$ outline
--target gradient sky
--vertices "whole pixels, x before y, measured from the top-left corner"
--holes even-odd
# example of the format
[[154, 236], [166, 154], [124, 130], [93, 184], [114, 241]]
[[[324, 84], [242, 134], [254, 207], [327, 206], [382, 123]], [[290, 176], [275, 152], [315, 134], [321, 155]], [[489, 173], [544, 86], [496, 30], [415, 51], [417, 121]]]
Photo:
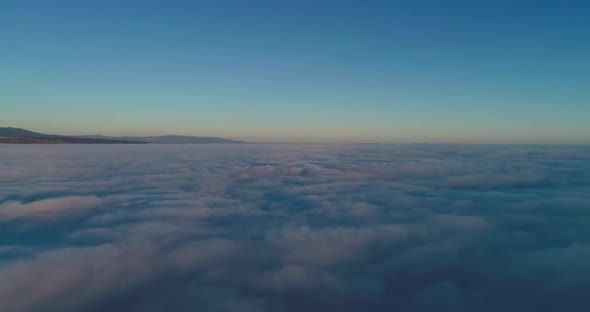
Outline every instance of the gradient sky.
[[322, 142], [440, 142], [477, 143], [590, 143], [590, 1], [226, 1], [16, 0], [0, 0], [0, 126], [15, 126], [48, 133], [71, 134], [144, 135], [168, 134], [209, 135], [260, 141]]

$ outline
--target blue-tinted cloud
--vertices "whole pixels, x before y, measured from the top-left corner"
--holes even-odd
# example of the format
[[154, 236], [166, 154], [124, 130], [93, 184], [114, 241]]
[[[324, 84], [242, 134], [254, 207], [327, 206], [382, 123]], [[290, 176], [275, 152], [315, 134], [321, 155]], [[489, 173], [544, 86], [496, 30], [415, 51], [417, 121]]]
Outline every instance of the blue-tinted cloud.
[[3, 146], [0, 157], [0, 311], [360, 311], [552, 311], [556, 310], [585, 311], [590, 308], [584, 296], [590, 289], [586, 272], [590, 269], [590, 150], [586, 147], [414, 145], [325, 145], [151, 146]]

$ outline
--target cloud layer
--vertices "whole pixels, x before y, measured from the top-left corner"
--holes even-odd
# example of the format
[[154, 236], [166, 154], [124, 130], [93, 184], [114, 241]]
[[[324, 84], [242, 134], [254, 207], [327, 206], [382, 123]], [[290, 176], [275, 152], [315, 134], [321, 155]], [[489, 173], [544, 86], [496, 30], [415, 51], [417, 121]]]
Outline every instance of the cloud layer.
[[590, 147], [576, 146], [351, 145], [279, 145], [7, 146], [0, 146], [0, 311], [16, 311], [441, 311], [588, 311], [590, 286]]

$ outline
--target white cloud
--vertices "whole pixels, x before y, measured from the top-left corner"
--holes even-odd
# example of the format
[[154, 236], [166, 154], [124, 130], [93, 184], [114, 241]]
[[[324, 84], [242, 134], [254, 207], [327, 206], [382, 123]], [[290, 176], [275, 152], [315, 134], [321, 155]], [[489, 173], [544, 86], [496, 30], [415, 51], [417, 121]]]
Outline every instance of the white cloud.
[[70, 197], [50, 198], [28, 203], [16, 202], [8, 202], [0, 205], [0, 220], [23, 219], [47, 219], [80, 215], [89, 209], [97, 207], [102, 203], [96, 196], [68, 196]]
[[590, 290], [584, 278], [589, 263], [590, 177], [588, 150], [583, 147], [555, 147], [374, 145], [247, 145], [69, 146], [10, 146], [11, 152], [0, 155], [0, 310], [13, 312], [58, 311], [204, 311], [433, 311], [434, 307], [449, 311], [518, 311], [525, 307], [546, 312], [560, 302], [568, 302], [570, 311], [589, 311], [584, 295]]

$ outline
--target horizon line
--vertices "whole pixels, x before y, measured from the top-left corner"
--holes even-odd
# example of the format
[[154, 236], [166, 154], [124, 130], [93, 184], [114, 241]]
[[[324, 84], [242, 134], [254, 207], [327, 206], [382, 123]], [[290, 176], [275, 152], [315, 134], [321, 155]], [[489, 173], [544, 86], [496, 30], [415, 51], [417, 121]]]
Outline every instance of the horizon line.
[[[459, 142], [445, 141], [441, 142], [429, 141], [409, 141], [405, 142], [395, 141], [352, 141], [348, 142], [341, 140], [321, 140], [317, 141], [295, 140], [291, 141], [287, 140], [267, 140], [259, 138], [230, 136], [208, 135], [182, 134], [176, 134], [170, 133], [166, 134], [146, 135], [104, 135], [99, 133], [85, 134], [48, 134], [41, 130], [30, 130], [22, 127], [4, 126], [0, 128], [16, 129], [28, 131], [46, 135], [65, 136], [71, 137], [94, 136], [103, 136], [109, 138], [121, 138], [130, 137], [145, 138], [152, 137], [175, 136], [209, 138], [215, 138], [242, 141], [242, 143], [255, 144], [281, 144], [330, 145], [469, 145], [506, 146], [590, 146], [590, 142], [583, 143], [547, 142], [475, 142], [471, 141], [467, 142]], [[206, 143], [198, 143], [201, 144], [208, 144]]]

